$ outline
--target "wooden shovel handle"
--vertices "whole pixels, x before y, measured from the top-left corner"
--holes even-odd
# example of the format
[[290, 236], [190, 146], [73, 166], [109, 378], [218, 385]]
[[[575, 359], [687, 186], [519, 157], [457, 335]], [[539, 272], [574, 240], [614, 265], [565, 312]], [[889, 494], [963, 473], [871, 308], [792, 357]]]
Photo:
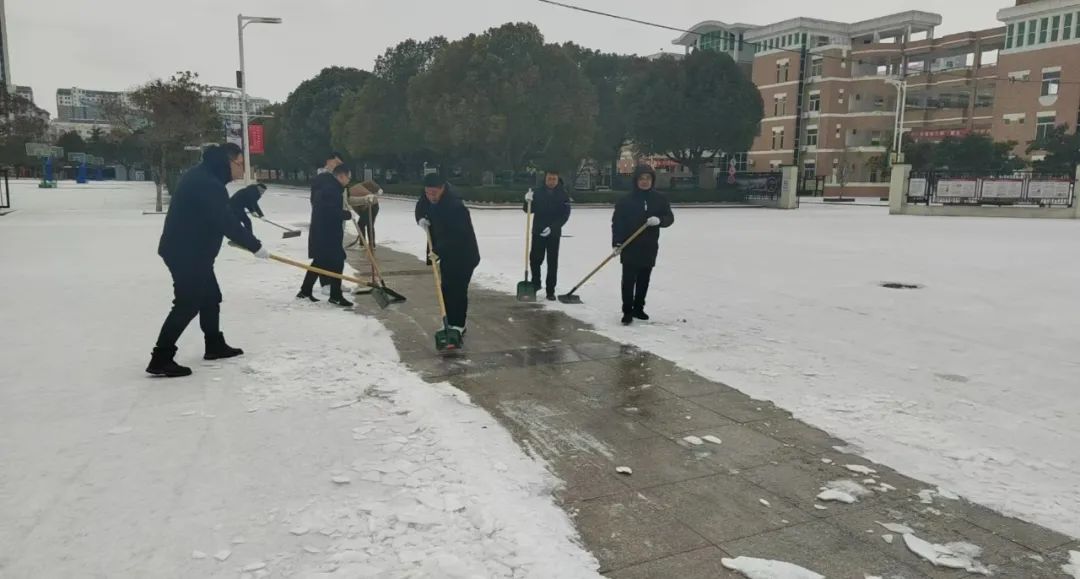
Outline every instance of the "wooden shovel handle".
[[270, 259], [321, 275], [355, 283], [359, 285], [367, 285], [367, 282], [356, 278], [305, 264], [280, 255], [270, 254]]

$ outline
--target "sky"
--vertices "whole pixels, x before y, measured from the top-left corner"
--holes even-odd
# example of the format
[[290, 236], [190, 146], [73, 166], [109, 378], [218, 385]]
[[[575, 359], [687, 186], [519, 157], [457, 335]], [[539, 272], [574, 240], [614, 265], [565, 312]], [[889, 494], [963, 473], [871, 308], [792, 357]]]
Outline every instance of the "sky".
[[[281, 102], [302, 81], [333, 65], [370, 69], [376, 57], [395, 44], [410, 37], [420, 39], [442, 34], [452, 40], [511, 21], [528, 21], [537, 25], [550, 43], [569, 41], [603, 51], [642, 54], [683, 50], [671, 44], [677, 33], [578, 12], [529, 0], [93, 0], [5, 0], [13, 83], [33, 87], [36, 104], [56, 114], [55, 89], [74, 87], [103, 90], [125, 90], [181, 70], [196, 71], [205, 84], [233, 86], [238, 65], [236, 14], [282, 17], [281, 25], [250, 25], [245, 32], [249, 93]], [[944, 22], [937, 35], [997, 26], [996, 10], [1012, 5], [1012, 0], [832, 0], [815, 4], [811, 14], [805, 0], [758, 0], [750, 3], [732, 0], [562, 0], [571, 4], [686, 29], [703, 20], [765, 24], [800, 16], [853, 22], [906, 10], [925, 10], [942, 14]]]

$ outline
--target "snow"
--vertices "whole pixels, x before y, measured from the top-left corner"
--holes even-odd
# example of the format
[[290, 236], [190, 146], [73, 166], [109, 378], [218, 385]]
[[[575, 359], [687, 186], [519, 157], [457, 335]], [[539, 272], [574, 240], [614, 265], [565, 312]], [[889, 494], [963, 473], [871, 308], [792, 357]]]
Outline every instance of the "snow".
[[[705, 376], [792, 411], [796, 417], [847, 441], [861, 456], [1000, 511], [1080, 538], [1080, 497], [1073, 491], [1080, 474], [1080, 398], [1074, 395], [1080, 345], [1080, 251], [1080, 222], [1045, 220], [899, 217], [882, 208], [806, 204], [798, 211], [675, 208], [675, 226], [665, 230], [647, 308], [654, 321], [623, 327], [619, 324], [619, 265], [611, 264], [580, 290], [583, 305], [544, 304], [594, 325], [602, 334], [663, 356]], [[473, 210], [483, 260], [475, 281], [510, 294], [520, 277], [523, 215], [514, 210]], [[559, 290], [571, 288], [610, 252], [610, 210], [578, 207], [564, 230]], [[422, 249], [409, 202], [387, 200], [379, 217], [380, 239], [400, 250], [419, 255]], [[923, 289], [901, 292], [877, 286], [885, 280], [921, 284]]]
[[826, 501], [839, 502], [847, 504], [854, 504], [860, 498], [874, 494], [873, 492], [867, 489], [855, 481], [847, 480], [838, 480], [828, 482], [825, 486], [821, 487], [821, 493], [817, 496], [817, 500]]
[[684, 441], [691, 445], [695, 446], [699, 446], [705, 443], [702, 438], [695, 436], [691, 435], [683, 438]]
[[[152, 187], [145, 184], [95, 184], [40, 192], [29, 182], [14, 182], [15, 213], [0, 218], [0, 266], [14, 285], [0, 307], [0, 465], [0, 545], [0, 573], [5, 576], [204, 577], [269, 576], [599, 578], [597, 560], [581, 547], [570, 517], [555, 504], [550, 493], [559, 483], [540, 462], [524, 454], [504, 428], [449, 384], [428, 384], [401, 364], [388, 332], [376, 319], [292, 299], [303, 272], [223, 247], [216, 271], [225, 297], [221, 320], [227, 339], [247, 353], [236, 360], [204, 362], [197, 323], [184, 336], [178, 361], [194, 367], [194, 377], [156, 381], [143, 373], [154, 337], [171, 301], [170, 279], [155, 251], [163, 217], [141, 213], [152, 208]], [[290, 225], [307, 221], [307, 196], [269, 195], [262, 206], [274, 218]], [[271, 250], [302, 259], [307, 246], [256, 224]]]
[[721, 561], [725, 568], [737, 571], [750, 579], [824, 579], [823, 575], [817, 573], [787, 562], [746, 557], [737, 557], [735, 558], [723, 558]]
[[1080, 551], [1070, 551], [1070, 560], [1068, 564], [1062, 566], [1061, 569], [1065, 574], [1070, 576], [1074, 579], [1080, 579]]
[[722, 440], [714, 435], [707, 435], [702, 437], [703, 440], [710, 443], [718, 445], [722, 445]]
[[942, 545], [929, 543], [913, 534], [903, 535], [906, 546], [915, 554], [936, 566], [953, 569], [961, 569], [974, 573], [989, 575], [990, 571], [986, 566], [976, 560], [981, 555], [982, 549], [974, 544], [959, 542]]
[[869, 475], [878, 473], [877, 471], [871, 468], [861, 465], [857, 465], [849, 464], [844, 467], [851, 472], [858, 474]]

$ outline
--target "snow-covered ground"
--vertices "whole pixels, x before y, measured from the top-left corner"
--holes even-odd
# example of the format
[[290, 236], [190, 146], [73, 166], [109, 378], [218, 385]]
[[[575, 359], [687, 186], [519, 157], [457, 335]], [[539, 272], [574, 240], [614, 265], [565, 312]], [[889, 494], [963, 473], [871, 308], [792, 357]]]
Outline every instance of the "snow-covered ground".
[[[201, 336], [196, 322], [183, 337], [179, 362], [194, 366], [195, 376], [183, 380], [153, 380], [142, 372], [171, 297], [169, 276], [155, 253], [163, 217], [141, 213], [152, 206], [152, 187], [135, 184], [99, 184], [40, 192], [32, 183], [16, 182], [12, 196], [18, 211], [0, 218], [0, 264], [4, 281], [0, 307], [0, 576], [13, 578], [70, 577], [324, 577], [444, 577], [448, 578], [597, 577], [595, 559], [579, 546], [571, 521], [549, 496], [555, 482], [542, 465], [527, 457], [492, 418], [448, 385], [428, 385], [400, 365], [389, 334], [376, 320], [292, 299], [303, 273], [225, 247], [217, 263], [224, 296], [223, 327], [230, 342], [247, 350], [245, 357], [218, 363], [203, 363]], [[282, 196], [264, 202], [270, 215], [286, 222], [307, 222], [306, 195]], [[276, 229], [256, 225], [273, 250], [303, 258], [305, 244], [282, 241]]]
[[[807, 203], [798, 211], [730, 209], [675, 209], [676, 224], [663, 233], [660, 256], [647, 309], [655, 321], [626, 328], [619, 325], [619, 266], [613, 263], [580, 292], [584, 306], [550, 305], [591, 323], [610, 338], [632, 343], [759, 398], [772, 400], [802, 419], [850, 442], [865, 456], [1009, 514], [1080, 537], [1080, 352], [1080, 222], [1037, 220], [889, 217], [885, 208], [829, 206]], [[522, 273], [523, 214], [517, 211], [473, 210], [483, 258], [478, 281], [511, 293]], [[610, 210], [579, 209], [564, 232], [560, 290], [565, 293], [610, 251]], [[416, 254], [423, 246], [408, 203], [387, 202], [378, 221], [380, 241]], [[924, 289], [900, 291], [878, 287], [882, 281], [921, 284]]]

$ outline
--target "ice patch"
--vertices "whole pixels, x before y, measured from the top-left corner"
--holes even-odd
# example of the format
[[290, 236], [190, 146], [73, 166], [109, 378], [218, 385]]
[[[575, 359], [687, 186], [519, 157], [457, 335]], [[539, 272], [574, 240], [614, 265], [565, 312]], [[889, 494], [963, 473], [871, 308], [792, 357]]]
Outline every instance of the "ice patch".
[[848, 464], [844, 467], [850, 471], [857, 474], [868, 475], [875, 474], [878, 472], [874, 469], [861, 465]]
[[915, 532], [913, 529], [905, 525], [894, 523], [885, 523], [877, 522], [877, 524], [881, 526], [890, 532], [902, 535], [909, 534], [914, 534]]
[[1061, 569], [1065, 574], [1070, 576], [1074, 579], [1080, 579], [1080, 551], [1070, 551], [1070, 562], [1067, 564], [1062, 566]]
[[722, 444], [722, 440], [715, 436], [711, 435], [707, 435], [702, 437], [705, 441], [713, 444], [720, 445]]
[[697, 446], [704, 444], [704, 441], [700, 438], [696, 436], [687, 436], [682, 439], [686, 442], [692, 445]]
[[976, 560], [981, 555], [982, 549], [974, 544], [961, 542], [949, 543], [944, 545], [934, 544], [919, 538], [913, 534], [904, 534], [904, 541], [909, 550], [937, 567], [965, 570], [971, 572], [989, 576], [990, 572], [986, 566]]
[[767, 507], [771, 507], [771, 503], [768, 501], [764, 499], [759, 499], [759, 503]]
[[817, 496], [817, 500], [826, 501], [839, 502], [847, 504], [853, 504], [860, 498], [872, 495], [873, 492], [856, 482], [849, 480], [837, 480], [828, 482], [824, 487], [821, 487], [822, 492]]
[[626, 466], [618, 466], [620, 467], [616, 467], [616, 472], [620, 474], [627, 475], [632, 475], [633, 472], [631, 468]]
[[733, 559], [724, 557], [721, 561], [725, 568], [741, 573], [749, 579], [826, 579], [822, 575], [791, 563], [780, 561], [762, 559], [747, 557], [738, 557]]
[[882, 539], [888, 544], [892, 544], [894, 540], [894, 535], [892, 534], [884, 534], [883, 536], [882, 534]]

